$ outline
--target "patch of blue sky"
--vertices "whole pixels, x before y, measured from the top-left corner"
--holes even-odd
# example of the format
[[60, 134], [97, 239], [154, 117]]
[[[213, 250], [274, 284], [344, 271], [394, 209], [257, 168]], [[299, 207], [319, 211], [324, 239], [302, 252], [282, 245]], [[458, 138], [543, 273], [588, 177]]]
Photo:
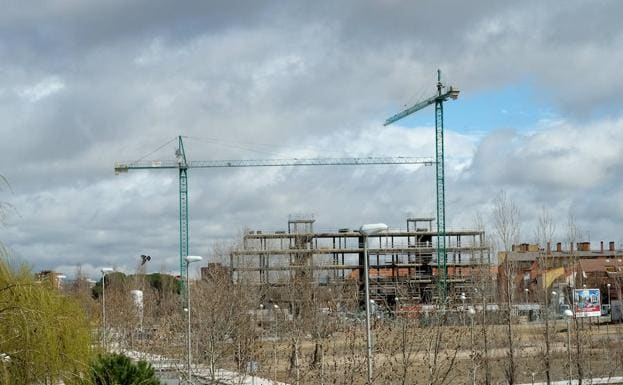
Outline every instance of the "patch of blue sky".
[[[542, 127], [544, 121], [558, 120], [558, 112], [544, 97], [540, 97], [532, 86], [526, 82], [501, 88], [472, 92], [468, 90], [462, 91], [458, 99], [444, 103], [444, 128], [463, 133], [473, 135], [482, 135], [497, 129], [514, 129], [520, 131], [532, 131]], [[402, 119], [398, 124], [404, 127], [433, 127], [435, 123], [434, 106], [432, 105], [425, 109]]]

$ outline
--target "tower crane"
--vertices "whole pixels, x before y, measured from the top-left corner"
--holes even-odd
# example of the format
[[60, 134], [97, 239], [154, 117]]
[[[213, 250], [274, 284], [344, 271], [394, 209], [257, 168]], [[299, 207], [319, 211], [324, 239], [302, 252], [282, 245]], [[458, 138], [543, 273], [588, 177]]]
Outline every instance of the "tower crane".
[[306, 166], [331, 166], [350, 165], [354, 166], [373, 165], [420, 164], [427, 166], [434, 164], [433, 158], [417, 157], [371, 157], [349, 158], [281, 159], [247, 160], [222, 160], [200, 161], [189, 161], [186, 157], [182, 136], [177, 136], [178, 146], [175, 153], [177, 160], [156, 161], [115, 162], [114, 169], [116, 174], [127, 172], [130, 170], [179, 169], [179, 221], [180, 229], [179, 233], [180, 269], [181, 277], [185, 275], [185, 258], [188, 254], [189, 247], [188, 218], [188, 168], [230, 168], [253, 167], [283, 167]]
[[444, 162], [444, 139], [443, 116], [443, 103], [449, 99], [456, 100], [460, 91], [450, 86], [446, 88], [441, 81], [441, 72], [438, 68], [437, 75], [437, 94], [425, 100], [421, 101], [389, 118], [385, 121], [384, 127], [418, 111], [432, 104], [435, 104], [435, 122], [436, 156], [435, 160], [436, 168], [436, 199], [437, 221], [437, 259], [439, 274], [439, 283], [442, 300], [445, 301], [447, 294], [447, 252], [446, 248], [445, 205], [445, 185]]

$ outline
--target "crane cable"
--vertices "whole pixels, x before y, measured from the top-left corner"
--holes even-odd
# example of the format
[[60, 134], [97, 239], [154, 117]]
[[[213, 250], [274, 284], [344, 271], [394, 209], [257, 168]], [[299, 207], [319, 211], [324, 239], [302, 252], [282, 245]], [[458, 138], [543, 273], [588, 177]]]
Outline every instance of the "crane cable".
[[160, 150], [171, 143], [177, 140], [178, 138], [179, 137], [174, 137], [174, 138], [168, 141], [162, 145], [158, 147], [152, 151], [132, 162], [133, 163], [137, 163], [143, 160], [149, 156]]

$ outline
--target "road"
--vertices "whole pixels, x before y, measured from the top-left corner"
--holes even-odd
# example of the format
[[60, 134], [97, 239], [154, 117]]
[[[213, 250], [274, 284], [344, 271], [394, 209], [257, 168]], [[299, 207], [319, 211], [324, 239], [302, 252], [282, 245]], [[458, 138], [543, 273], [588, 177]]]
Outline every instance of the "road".
[[[203, 365], [193, 365], [192, 373], [195, 379], [193, 384], [206, 384], [211, 383], [213, 377], [221, 384], [226, 385], [289, 385], [289, 384], [264, 378], [222, 369], [217, 370], [216, 374], [213, 376], [209, 368]], [[135, 360], [143, 360], [151, 363], [154, 368], [159, 371], [161, 380], [167, 385], [178, 385], [185, 382], [180, 382], [180, 374], [186, 374], [186, 367], [177, 360], [162, 356], [135, 351], [123, 351], [122, 353]]]

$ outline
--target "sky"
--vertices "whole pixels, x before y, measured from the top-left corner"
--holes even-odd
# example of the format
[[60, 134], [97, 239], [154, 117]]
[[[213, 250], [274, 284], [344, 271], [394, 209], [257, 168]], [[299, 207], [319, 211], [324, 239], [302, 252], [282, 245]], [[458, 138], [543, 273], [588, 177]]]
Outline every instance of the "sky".
[[[566, 240], [568, 217], [574, 217], [584, 240], [623, 243], [623, 113], [619, 90], [623, 89], [623, 29], [620, 22], [623, 3], [616, 1], [570, 1], [560, 2], [346, 0], [341, 2], [275, 1], [53, 1], [7, 3], [0, 15], [0, 170], [7, 183], [0, 183], [0, 200], [3, 210], [0, 238], [12, 259], [28, 263], [34, 270], [55, 270], [72, 277], [78, 269], [95, 279], [103, 266], [130, 273], [136, 270], [141, 253], [152, 256], [146, 270], [175, 273], [179, 265], [178, 176], [176, 170], [131, 171], [117, 176], [112, 169], [116, 161], [175, 159], [175, 138], [182, 134], [189, 160], [390, 156], [434, 156], [434, 109], [430, 107], [384, 128], [385, 119], [406, 107], [434, 95], [437, 69], [441, 69], [443, 82], [460, 90], [459, 99], [444, 104], [445, 120], [447, 227], [473, 229], [477, 215], [484, 219], [485, 231], [493, 235], [492, 214], [494, 197], [502, 191], [521, 209], [521, 241], [532, 242], [538, 217], [546, 209], [554, 218], [557, 240]], [[411, 166], [189, 169], [190, 253], [214, 261], [248, 229], [284, 230], [290, 214], [314, 214], [316, 229], [358, 228], [361, 224], [383, 222], [396, 229], [406, 228], [406, 216], [435, 216], [435, 176], [433, 167]]]

